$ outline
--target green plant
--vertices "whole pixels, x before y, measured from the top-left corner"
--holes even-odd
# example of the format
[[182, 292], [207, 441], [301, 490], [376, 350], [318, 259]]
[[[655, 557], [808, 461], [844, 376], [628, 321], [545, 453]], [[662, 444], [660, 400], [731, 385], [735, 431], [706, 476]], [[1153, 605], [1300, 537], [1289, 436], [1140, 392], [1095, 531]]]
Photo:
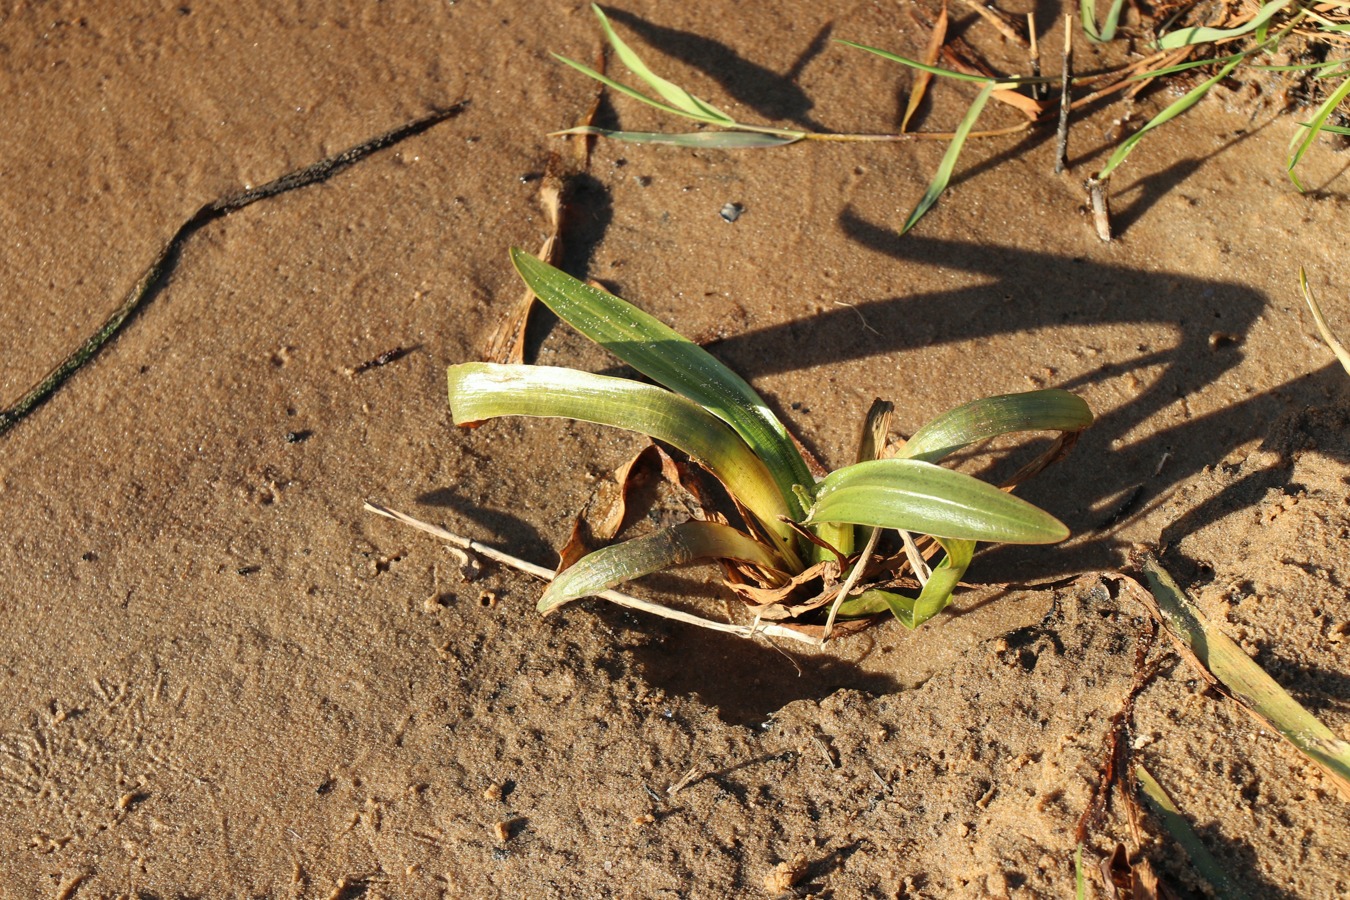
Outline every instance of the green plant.
[[[1347, 39], [1350, 23], [1344, 3], [1314, 8], [1294, 0], [1271, 0], [1226, 28], [1206, 27], [1183, 21], [1191, 14], [1204, 14], [1209, 7], [1188, 8], [1162, 26], [1174, 28], [1153, 40], [1153, 56], [1120, 70], [1117, 81], [1071, 101], [1067, 88], [1101, 81], [1104, 75], [1070, 78], [1067, 60], [1060, 110], [1019, 91], [1056, 81], [1041, 77], [997, 76], [955, 71], [848, 40], [838, 42], [885, 58], [928, 75], [977, 83], [982, 87], [953, 133], [902, 131], [898, 134], [843, 134], [815, 132], [742, 122], [656, 73], [617, 35], [599, 6], [592, 5], [606, 37], [620, 61], [644, 83], [655, 97], [557, 53], [559, 60], [621, 93], [669, 114], [697, 122], [704, 130], [686, 133], [630, 132], [584, 125], [556, 133], [562, 135], [595, 135], [633, 142], [709, 148], [738, 149], [773, 147], [806, 140], [864, 142], [926, 139], [949, 141], [949, 146], [927, 190], [899, 230], [902, 235], [915, 225], [945, 191], [967, 139], [1017, 133], [1058, 120], [1067, 129], [1067, 112], [1128, 88], [1132, 95], [1149, 82], [1206, 66], [1212, 73], [1122, 141], [1088, 182], [1089, 190], [1103, 197], [1110, 177], [1146, 134], [1189, 110], [1214, 87], [1239, 69], [1306, 73], [1313, 81], [1333, 81], [1316, 110], [1292, 138], [1286, 171], [1299, 192], [1305, 190], [1294, 170], [1320, 134], [1347, 134], [1350, 130], [1328, 121], [1350, 96], [1350, 61], [1344, 58], [1300, 65], [1259, 65], [1256, 58], [1274, 52], [1291, 35], [1328, 49]], [[1101, 25], [1097, 25], [1094, 0], [1080, 0], [1080, 24], [1091, 41], [1106, 43], [1116, 38], [1124, 0], [1113, 0]], [[1011, 102], [1030, 118], [1012, 127], [976, 132], [973, 127], [991, 96]], [[909, 108], [914, 108], [927, 77], [917, 82]]]
[[[950, 142], [932, 182], [900, 231], [908, 231], [934, 204], [947, 187], [960, 153], [989, 97], [996, 91], [1017, 86], [1020, 80], [997, 81], [987, 78], [953, 73], [845, 40], [841, 43], [928, 71], [976, 82], [984, 86], [953, 133], [948, 133], [846, 134], [787, 129], [739, 122], [715, 106], [655, 73], [615, 32], [599, 5], [591, 4], [606, 37], [620, 61], [655, 94], [656, 98], [565, 56], [554, 54], [555, 58], [612, 89], [666, 113], [694, 121], [711, 129], [686, 133], [634, 132], [606, 129], [586, 124], [554, 133], [558, 135], [592, 135], [632, 142], [721, 149], [744, 149], [773, 147], [805, 141], [858, 142], [889, 142], [915, 140], [944, 140]], [[1024, 130], [1024, 125], [985, 134], [996, 134]]]
[[[1093, 419], [1084, 401], [1066, 391], [1048, 390], [979, 399], [939, 417], [900, 445], [887, 444], [890, 405], [875, 404], [855, 463], [816, 481], [786, 428], [752, 387], [696, 344], [615, 295], [584, 283], [514, 248], [510, 258], [530, 289], [561, 319], [658, 384], [553, 367], [464, 362], [448, 369], [449, 401], [455, 423], [463, 426], [509, 415], [563, 417], [640, 432], [684, 453], [719, 479], [741, 514], [738, 526], [715, 513], [591, 552], [555, 577], [537, 604], [542, 613], [639, 577], [697, 559], [721, 560], [729, 587], [749, 604], [758, 618], [782, 620], [827, 636], [835, 618], [865, 618], [889, 611], [912, 628], [944, 609], [972, 558], [976, 542], [1049, 543], [1066, 539], [1069, 530], [1051, 515], [1005, 491], [936, 462], [973, 443], [1014, 431], [1047, 430], [1062, 433], [1049, 452], [1014, 476], [1014, 482], [1034, 473], [1058, 456]], [[900, 532], [902, 549], [888, 555], [878, 552], [880, 534], [886, 528]], [[824, 626], [810, 620], [825, 606], [830, 609]]]

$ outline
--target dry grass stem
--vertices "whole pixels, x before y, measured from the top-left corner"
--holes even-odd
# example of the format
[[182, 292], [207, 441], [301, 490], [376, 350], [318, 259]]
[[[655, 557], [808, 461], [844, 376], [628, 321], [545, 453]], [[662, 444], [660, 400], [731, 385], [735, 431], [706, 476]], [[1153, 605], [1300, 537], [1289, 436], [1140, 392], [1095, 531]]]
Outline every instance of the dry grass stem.
[[[717, 622], [611, 590], [595, 594], [615, 604], [688, 624], [752, 640], [757, 635], [789, 639], [802, 643], [816, 645], [815, 639], [793, 629], [773, 624], [761, 624], [756, 627]], [[530, 562], [376, 503], [368, 501], [363, 506], [368, 511], [395, 520], [442, 539], [464, 550], [469, 550], [494, 561], [534, 576], [545, 582], [553, 581], [554, 571]]]

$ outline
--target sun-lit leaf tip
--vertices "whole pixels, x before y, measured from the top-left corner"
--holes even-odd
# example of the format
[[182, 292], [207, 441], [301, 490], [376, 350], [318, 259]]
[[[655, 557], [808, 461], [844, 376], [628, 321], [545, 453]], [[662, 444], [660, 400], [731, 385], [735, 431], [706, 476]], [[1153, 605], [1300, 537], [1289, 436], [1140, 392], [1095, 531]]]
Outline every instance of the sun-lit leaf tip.
[[1003, 434], [1031, 431], [1075, 432], [1090, 426], [1094, 418], [1086, 402], [1073, 393], [1057, 389], [1046, 389], [977, 399], [941, 415], [923, 426], [897, 453], [898, 457], [934, 462], [970, 444]]
[[597, 4], [592, 4], [592, 8], [599, 20], [606, 37], [622, 63], [643, 81], [676, 111], [689, 117], [724, 125], [731, 125], [735, 122], [730, 116], [711, 104], [697, 97], [675, 84], [658, 75], [617, 35], [604, 12]]
[[838, 522], [902, 530], [961, 540], [1033, 544], [1056, 543], [1069, 537], [1069, 529], [1050, 514], [1029, 503], [968, 475], [914, 459], [888, 459], [858, 463], [831, 473], [818, 485], [815, 502], [808, 514], [807, 523]]

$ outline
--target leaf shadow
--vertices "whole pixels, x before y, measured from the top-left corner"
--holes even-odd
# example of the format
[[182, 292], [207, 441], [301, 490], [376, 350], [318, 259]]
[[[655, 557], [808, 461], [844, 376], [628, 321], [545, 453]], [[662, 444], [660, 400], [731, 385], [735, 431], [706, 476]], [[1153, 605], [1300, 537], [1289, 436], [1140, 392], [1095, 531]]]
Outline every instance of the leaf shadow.
[[697, 69], [716, 82], [731, 96], [767, 119], [790, 121], [803, 128], [816, 129], [820, 127], [809, 115], [814, 104], [796, 82], [804, 67], [827, 48], [833, 25], [828, 23], [816, 34], [785, 73], [781, 74], [744, 58], [726, 44], [708, 37], [656, 24], [621, 9], [605, 7], [605, 16], [628, 27], [659, 52]]
[[[1124, 519], [1157, 504], [1180, 484], [1253, 439], [1263, 438], [1275, 420], [1292, 410], [1336, 396], [1345, 375], [1332, 365], [1204, 415], [1184, 416], [1180, 423], [1135, 436], [1163, 413], [1232, 373], [1245, 356], [1240, 340], [1270, 306], [1267, 297], [1245, 285], [1163, 272], [1150, 272], [1002, 246], [970, 244], [909, 234], [904, 238], [845, 209], [838, 224], [851, 239], [896, 262], [980, 274], [985, 283], [925, 294], [880, 298], [722, 340], [714, 349], [733, 369], [750, 378], [1002, 334], [1008, 331], [1122, 325], [1166, 326], [1171, 346], [1138, 345], [1136, 357], [1109, 363], [1053, 385], [1073, 390], [1112, 379], [1132, 379], [1145, 368], [1157, 372], [1136, 383], [1132, 399], [1098, 413], [1070, 459], [1057, 467], [1053, 478], [1034, 479], [1019, 492], [1023, 497], [1060, 515], [1075, 533], [1089, 537], [1063, 549], [1002, 547], [984, 555], [986, 575], [991, 560], [1003, 563], [994, 570], [1015, 568], [1017, 582], [1118, 567], [1125, 547], [1111, 535], [1117, 498], [1133, 494], [1133, 508]], [[1204, 527], [1231, 506], [1231, 496], [1214, 499], [1193, 515], [1192, 527]], [[1213, 342], [1213, 334], [1238, 335], [1236, 342]], [[877, 333], [857, 329], [859, 312]], [[1015, 315], [1000, 309], [1016, 302]]]

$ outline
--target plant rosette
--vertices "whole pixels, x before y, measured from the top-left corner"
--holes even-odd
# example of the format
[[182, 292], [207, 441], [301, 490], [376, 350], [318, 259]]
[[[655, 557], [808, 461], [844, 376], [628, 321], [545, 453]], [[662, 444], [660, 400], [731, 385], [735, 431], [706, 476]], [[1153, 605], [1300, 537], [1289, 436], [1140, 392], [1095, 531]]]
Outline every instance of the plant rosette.
[[[592, 551], [557, 573], [537, 603], [546, 614], [570, 602], [671, 567], [705, 559], [721, 562], [727, 587], [745, 602], [756, 620], [771, 620], [825, 640], [836, 623], [851, 630], [888, 611], [911, 629], [945, 609], [973, 557], [977, 541], [1046, 545], [1066, 539], [1070, 531], [1052, 515], [1010, 493], [1012, 487], [1063, 455], [1093, 418], [1085, 402], [1070, 392], [1052, 389], [981, 398], [937, 417], [906, 441], [888, 441], [891, 405], [877, 400], [868, 416], [855, 463], [817, 479], [783, 423], [748, 383], [695, 343], [624, 300], [513, 248], [512, 262], [532, 292], [562, 320], [656, 384], [556, 367], [472, 362], [448, 367], [449, 402], [455, 424], [468, 427], [501, 416], [561, 417], [638, 432], [682, 454], [715, 477], [733, 501], [739, 522], [708, 509], [697, 518]], [[1059, 432], [1051, 447], [1001, 488], [937, 463], [959, 450], [1002, 434], [1033, 431]]]

